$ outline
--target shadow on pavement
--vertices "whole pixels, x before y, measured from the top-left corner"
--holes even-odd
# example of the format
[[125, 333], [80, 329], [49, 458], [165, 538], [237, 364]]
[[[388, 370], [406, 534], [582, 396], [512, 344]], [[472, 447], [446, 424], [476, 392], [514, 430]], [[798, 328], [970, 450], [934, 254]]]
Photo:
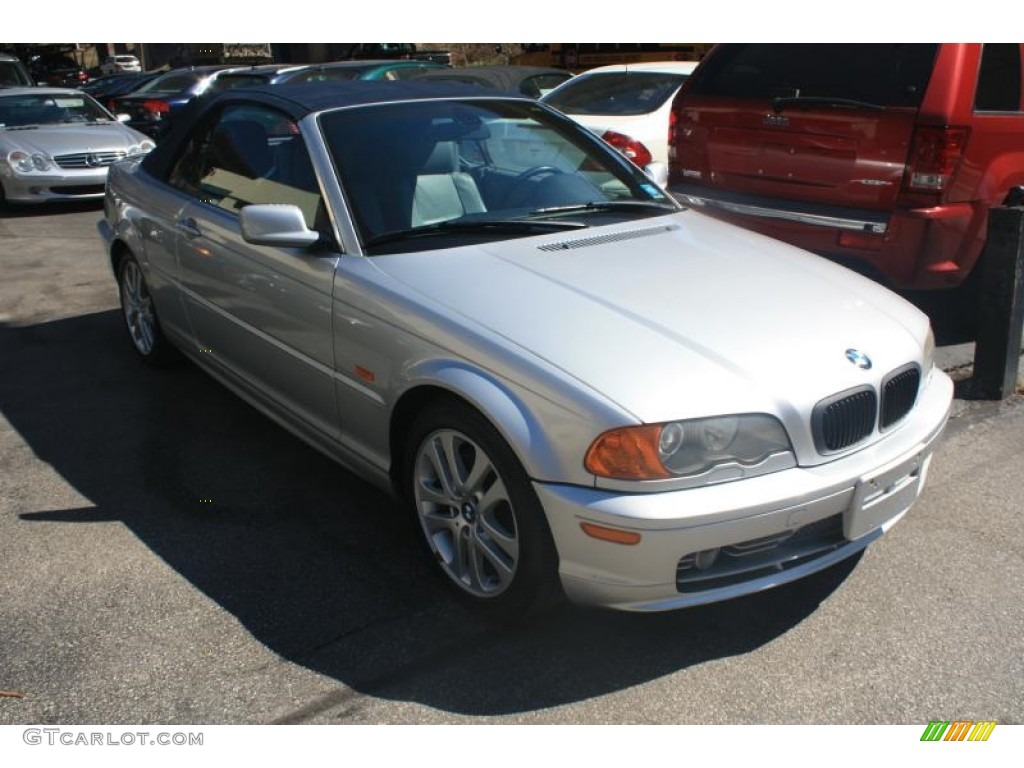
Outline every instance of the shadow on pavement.
[[102, 212], [103, 206], [102, 199], [92, 200], [54, 202], [31, 204], [0, 203], [0, 219], [30, 219], [40, 217], [51, 217], [55, 215], [81, 213], [93, 211]]
[[[534, 622], [510, 628], [490, 624], [468, 613], [435, 576], [412, 524], [392, 500], [286, 433], [191, 365], [155, 372], [140, 365], [123, 335], [118, 313], [110, 311], [30, 327], [0, 326], [0, 410], [36, 455], [93, 504], [77, 510], [23, 512], [23, 525], [46, 521], [78, 525], [100, 520], [122, 522], [158, 557], [240, 622], [252, 636], [282, 658], [338, 680], [356, 692], [389, 699], [415, 701], [443, 711], [472, 715], [519, 713], [569, 703], [627, 688], [696, 664], [751, 651], [784, 634], [814, 611], [857, 565], [855, 559], [802, 582], [748, 598], [671, 614], [627, 615], [565, 606]], [[282, 718], [282, 723], [332, 715], [351, 705], [352, 693], [341, 689]]]

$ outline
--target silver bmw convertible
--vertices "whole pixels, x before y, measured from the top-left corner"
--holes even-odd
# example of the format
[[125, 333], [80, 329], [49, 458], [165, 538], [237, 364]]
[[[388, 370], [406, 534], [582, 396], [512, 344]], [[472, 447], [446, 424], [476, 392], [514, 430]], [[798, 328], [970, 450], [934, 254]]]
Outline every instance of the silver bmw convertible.
[[864, 549], [897, 522], [917, 499], [950, 408], [953, 384], [933, 363], [933, 339], [927, 316], [884, 288], [825, 260], [683, 208], [626, 159], [564, 116], [531, 100], [451, 84], [354, 83], [233, 90], [191, 107], [152, 154], [111, 167], [100, 231], [119, 288], [127, 337], [143, 362], [160, 366], [182, 353], [270, 417], [350, 469], [393, 491], [407, 503], [445, 581], [480, 609], [514, 616], [563, 595], [580, 603], [637, 611], [675, 609], [748, 594], [810, 575]]

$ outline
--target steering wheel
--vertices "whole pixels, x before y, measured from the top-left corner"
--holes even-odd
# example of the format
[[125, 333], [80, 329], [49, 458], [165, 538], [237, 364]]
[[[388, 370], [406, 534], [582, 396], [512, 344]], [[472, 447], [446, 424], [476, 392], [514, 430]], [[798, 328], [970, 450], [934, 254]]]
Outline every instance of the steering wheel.
[[515, 183], [520, 183], [542, 174], [559, 174], [563, 172], [559, 169], [549, 165], [540, 165], [529, 168], [518, 175], [515, 179]]

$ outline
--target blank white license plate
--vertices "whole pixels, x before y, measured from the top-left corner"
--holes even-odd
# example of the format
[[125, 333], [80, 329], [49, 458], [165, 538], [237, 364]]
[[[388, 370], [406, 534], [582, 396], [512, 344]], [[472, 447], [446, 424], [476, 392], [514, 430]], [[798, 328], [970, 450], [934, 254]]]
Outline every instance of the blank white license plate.
[[857, 484], [853, 500], [844, 517], [844, 535], [848, 540], [858, 539], [903, 512], [916, 500], [922, 489], [930, 454], [921, 453], [862, 478]]

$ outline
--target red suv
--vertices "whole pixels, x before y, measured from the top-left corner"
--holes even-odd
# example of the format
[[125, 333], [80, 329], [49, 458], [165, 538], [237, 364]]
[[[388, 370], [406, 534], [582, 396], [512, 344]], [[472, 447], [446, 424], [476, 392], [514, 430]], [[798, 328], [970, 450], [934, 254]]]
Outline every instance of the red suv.
[[681, 199], [716, 216], [854, 266], [900, 289], [943, 288], [963, 283], [983, 250], [988, 208], [1020, 199], [1024, 191], [1024, 105], [1022, 101], [1022, 44], [727, 44], [714, 47], [674, 100], [670, 132], [669, 189]]

